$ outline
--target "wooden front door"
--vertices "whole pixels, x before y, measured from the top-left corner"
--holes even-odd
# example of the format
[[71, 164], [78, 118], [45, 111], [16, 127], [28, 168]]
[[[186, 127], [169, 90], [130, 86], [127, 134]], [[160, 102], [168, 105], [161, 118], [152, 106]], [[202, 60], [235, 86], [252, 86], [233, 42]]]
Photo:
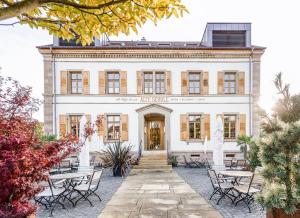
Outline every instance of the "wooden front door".
[[146, 139], [147, 137], [146, 145], [146, 149], [144, 150], [163, 150], [165, 149], [164, 142], [164, 120], [151, 118], [151, 119], [146, 120]]

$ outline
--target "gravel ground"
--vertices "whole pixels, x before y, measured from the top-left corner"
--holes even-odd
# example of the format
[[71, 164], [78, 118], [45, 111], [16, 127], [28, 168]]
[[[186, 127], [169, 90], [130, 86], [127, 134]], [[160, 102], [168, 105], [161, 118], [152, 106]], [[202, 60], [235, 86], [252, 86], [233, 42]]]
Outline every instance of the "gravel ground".
[[[105, 169], [102, 175], [102, 178], [97, 193], [101, 197], [102, 201], [101, 203], [95, 196], [91, 196], [90, 199], [94, 205], [92, 208], [87, 201], [80, 201], [75, 208], [68, 202], [65, 205], [66, 209], [62, 209], [60, 206], [56, 207], [53, 213], [53, 218], [79, 218], [83, 217], [88, 218], [94, 218], [98, 216], [101, 212], [114, 193], [115, 193], [122, 183], [124, 179], [120, 177], [113, 177], [111, 170]], [[40, 207], [37, 212], [37, 217], [40, 218], [50, 217], [50, 211], [45, 209], [44, 207]]]
[[241, 203], [236, 206], [232, 205], [230, 199], [222, 199], [218, 206], [216, 204], [218, 196], [215, 194], [215, 199], [209, 200], [209, 198], [213, 191], [209, 177], [208, 178], [206, 169], [192, 168], [176, 167], [172, 169], [178, 173], [179, 177], [180, 176], [196, 191], [203, 197], [207, 200], [226, 218], [263, 218], [266, 216], [260, 205], [256, 204], [257, 203], [252, 204], [251, 208], [252, 212], [250, 213], [248, 212], [248, 208]]

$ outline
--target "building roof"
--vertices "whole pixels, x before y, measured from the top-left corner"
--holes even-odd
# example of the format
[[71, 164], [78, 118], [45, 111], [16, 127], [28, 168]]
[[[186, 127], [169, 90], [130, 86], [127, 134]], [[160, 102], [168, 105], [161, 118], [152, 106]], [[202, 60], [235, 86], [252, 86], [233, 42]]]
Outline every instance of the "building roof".
[[37, 46], [37, 48], [42, 49], [48, 48], [59, 49], [97, 49], [101, 50], [112, 49], [138, 49], [165, 50], [163, 49], [172, 50], [228, 50], [252, 50], [250, 49], [264, 50], [266, 47], [256, 46], [252, 45], [251, 47], [211, 47], [205, 46], [199, 41], [110, 41], [103, 45], [87, 46], [56, 46], [52, 44], [47, 45]]

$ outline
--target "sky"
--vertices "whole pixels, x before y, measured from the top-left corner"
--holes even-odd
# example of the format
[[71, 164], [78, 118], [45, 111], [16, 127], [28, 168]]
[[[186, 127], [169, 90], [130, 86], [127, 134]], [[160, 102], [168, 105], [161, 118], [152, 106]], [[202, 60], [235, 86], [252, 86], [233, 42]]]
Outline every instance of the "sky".
[[[132, 40], [139, 40], [144, 36], [147, 40], [176, 41], [201, 41], [205, 26], [207, 22], [252, 22], [252, 44], [267, 47], [266, 51], [262, 58], [261, 67], [261, 98], [260, 105], [269, 112], [277, 97], [275, 88], [273, 82], [276, 74], [282, 71], [284, 81], [290, 84], [292, 93], [300, 93], [300, 75], [299, 68], [300, 56], [298, 52], [300, 51], [300, 15], [299, 11], [300, 5], [300, 0], [253, 0], [249, 1], [233, 0], [182, 0], [189, 10], [189, 13], [178, 19], [172, 18], [158, 22], [156, 26], [152, 23], [148, 22], [140, 29], [138, 35], [133, 33], [128, 36], [121, 35], [117, 37], [112, 37], [109, 39]], [[0, 75], [5, 76], [10, 76], [20, 81], [23, 85], [27, 85], [33, 87], [33, 96], [42, 99], [43, 89], [43, 62], [42, 58], [35, 46], [52, 43], [52, 37], [46, 31], [39, 29], [32, 29], [25, 25], [16, 25], [14, 26], [0, 26]], [[34, 116], [41, 121], [43, 121], [43, 108]]]

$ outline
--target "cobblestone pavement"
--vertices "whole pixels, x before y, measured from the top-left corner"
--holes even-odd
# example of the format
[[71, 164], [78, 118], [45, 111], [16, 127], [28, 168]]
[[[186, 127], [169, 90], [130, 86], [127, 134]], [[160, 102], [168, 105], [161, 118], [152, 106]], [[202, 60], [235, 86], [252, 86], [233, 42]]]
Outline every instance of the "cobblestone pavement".
[[211, 203], [211, 205], [215, 208], [226, 218], [263, 218], [266, 216], [260, 205], [256, 204], [257, 203], [251, 205], [252, 213], [248, 213], [248, 208], [241, 203], [236, 207], [232, 205], [230, 200], [226, 199], [222, 199], [218, 206], [215, 201], [218, 199], [213, 199], [209, 201], [209, 198], [212, 193], [212, 188], [206, 169], [190, 168], [179, 167], [177, 168], [173, 168], [192, 188], [207, 200]]
[[[83, 201], [79, 202], [75, 208], [69, 203], [66, 203], [66, 209], [63, 209], [59, 206], [54, 210], [53, 215], [54, 218], [83, 218], [81, 217], [88, 218], [94, 218], [98, 216], [101, 212], [107, 203], [120, 186], [124, 179], [119, 177], [113, 177], [111, 170], [105, 169], [103, 173], [99, 188], [97, 192], [100, 196], [102, 200], [102, 203], [94, 196], [90, 197], [94, 205], [92, 208], [87, 201]], [[37, 212], [37, 218], [44, 218], [50, 216], [50, 212], [44, 209], [44, 207], [40, 207]]]
[[154, 172], [146, 169], [145, 171], [136, 173], [131, 173], [124, 182], [108, 203], [98, 218], [122, 218], [127, 217], [134, 218], [138, 217], [157, 218], [161, 217], [176, 218], [188, 217], [193, 218], [220, 218], [223, 216], [215, 209], [203, 198], [197, 193], [181, 178], [174, 171], [162, 172]]

